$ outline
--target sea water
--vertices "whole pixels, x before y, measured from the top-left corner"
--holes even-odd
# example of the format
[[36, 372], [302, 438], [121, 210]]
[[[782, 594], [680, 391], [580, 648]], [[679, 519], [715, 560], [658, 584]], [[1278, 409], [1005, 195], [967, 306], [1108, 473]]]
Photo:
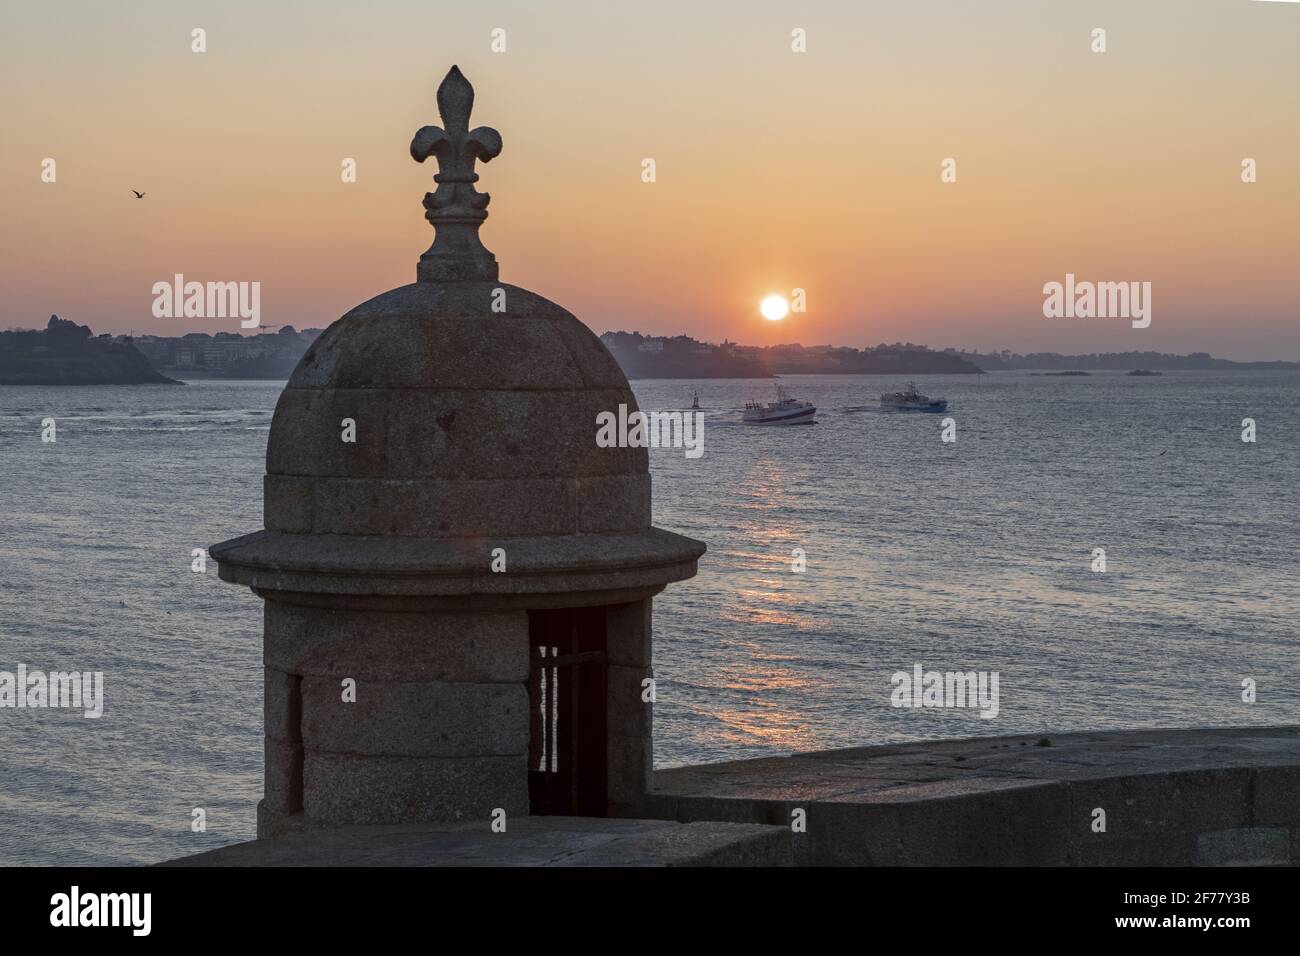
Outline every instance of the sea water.
[[[740, 422], [745, 401], [772, 398], [771, 380], [634, 381], [642, 410], [686, 409], [698, 390], [705, 423], [704, 455], [689, 459], [678, 447], [651, 450], [655, 524], [707, 542], [697, 578], [671, 586], [655, 600], [655, 745], [657, 766], [930, 738], [1097, 729], [1295, 723], [1300, 713], [1300, 373], [1234, 371], [1040, 378], [1024, 372], [920, 379], [921, 391], [950, 401], [947, 414], [882, 413], [877, 396], [907, 383], [888, 376], [787, 376], [787, 390], [819, 407], [818, 424], [760, 429]], [[103, 672], [103, 714], [94, 720], [72, 709], [0, 709], [0, 863], [83, 864], [148, 863], [251, 838], [262, 785], [261, 600], [192, 567], [194, 549], [262, 527], [261, 490], [267, 432], [282, 382], [203, 382], [181, 387], [0, 388], [0, 671]], [[997, 718], [981, 719], [979, 708], [893, 707], [891, 675], [915, 669], [1000, 674]], [[57, 441], [41, 442], [43, 418], [57, 422]], [[1256, 420], [1256, 442], [1241, 441], [1243, 418]], [[945, 418], [952, 418], [956, 441], [941, 441]], [[1106, 571], [1094, 571], [1096, 548], [1105, 550]]]

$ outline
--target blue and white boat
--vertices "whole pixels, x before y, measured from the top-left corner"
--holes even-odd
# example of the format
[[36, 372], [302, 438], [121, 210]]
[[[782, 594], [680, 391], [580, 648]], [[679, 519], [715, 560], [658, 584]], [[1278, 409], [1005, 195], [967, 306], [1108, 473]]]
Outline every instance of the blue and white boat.
[[783, 387], [777, 385], [777, 402], [761, 403], [752, 400], [746, 404], [743, 416], [744, 423], [760, 425], [783, 425], [813, 423], [816, 407], [810, 403], [796, 400], [788, 396]]
[[947, 401], [943, 399], [931, 399], [917, 390], [914, 382], [910, 382], [905, 390], [882, 394], [880, 401], [883, 410], [900, 411], [943, 412], [947, 410]]

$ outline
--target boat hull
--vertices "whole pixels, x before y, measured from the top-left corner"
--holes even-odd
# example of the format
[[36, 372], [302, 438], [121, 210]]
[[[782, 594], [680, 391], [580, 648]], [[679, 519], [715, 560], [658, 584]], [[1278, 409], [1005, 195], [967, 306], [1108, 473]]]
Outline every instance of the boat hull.
[[922, 403], [882, 403], [882, 409], [889, 411], [907, 411], [937, 413], [947, 411], [947, 401], [942, 401]]
[[813, 423], [816, 411], [816, 407], [810, 407], [787, 412], [761, 413], [756, 414], [747, 412], [743, 420], [745, 424], [758, 425], [788, 425]]

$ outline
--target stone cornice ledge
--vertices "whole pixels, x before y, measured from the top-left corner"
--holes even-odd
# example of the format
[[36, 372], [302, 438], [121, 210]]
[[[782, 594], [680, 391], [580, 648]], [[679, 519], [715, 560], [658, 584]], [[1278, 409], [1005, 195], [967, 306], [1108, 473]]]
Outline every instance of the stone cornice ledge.
[[[495, 596], [568, 595], [576, 599], [599, 592], [655, 593], [669, 583], [692, 577], [707, 547], [701, 542], [655, 527], [636, 532], [537, 537], [449, 539], [289, 534], [262, 530], [211, 546], [221, 579], [265, 591], [346, 595], [423, 596]], [[493, 572], [490, 568], [493, 548], [505, 550], [506, 572]]]

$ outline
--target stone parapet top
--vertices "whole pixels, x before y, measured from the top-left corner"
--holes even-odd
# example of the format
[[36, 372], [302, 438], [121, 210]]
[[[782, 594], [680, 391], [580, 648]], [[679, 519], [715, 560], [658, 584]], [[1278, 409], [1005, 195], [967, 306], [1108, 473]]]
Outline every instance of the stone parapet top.
[[812, 752], [776, 757], [714, 763], [657, 770], [652, 795], [664, 799], [681, 796], [781, 800], [810, 796], [886, 801], [980, 793], [993, 788], [1030, 787], [1046, 783], [1240, 767], [1300, 766], [1300, 727], [1243, 727], [1206, 729], [1166, 729], [1030, 735], [931, 741]]
[[806, 821], [806, 840], [796, 840], [796, 860], [805, 865], [1058, 866], [1295, 865], [1300, 857], [1300, 727], [1248, 727], [1055, 734], [940, 741], [826, 751], [660, 770], [640, 814], [687, 822], [703, 820], [787, 824], [798, 810]]
[[354, 826], [247, 842], [166, 862], [162, 866], [664, 866], [791, 865], [791, 834], [788, 828], [750, 824], [707, 823], [677, 824], [668, 821], [522, 816], [508, 819], [505, 833], [492, 833], [487, 821], [435, 826]]

